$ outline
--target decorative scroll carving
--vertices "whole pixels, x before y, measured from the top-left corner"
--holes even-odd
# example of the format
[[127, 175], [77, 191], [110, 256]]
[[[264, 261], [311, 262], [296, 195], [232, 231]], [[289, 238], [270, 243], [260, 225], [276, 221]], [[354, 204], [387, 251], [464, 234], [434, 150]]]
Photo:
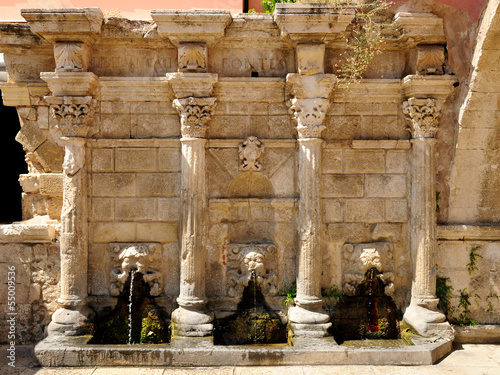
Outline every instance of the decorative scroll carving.
[[241, 163], [239, 170], [243, 171], [247, 171], [251, 170], [255, 171], [259, 171], [262, 169], [262, 165], [259, 160], [264, 152], [264, 147], [261, 141], [257, 137], [251, 136], [243, 141], [239, 146], [239, 156]]
[[161, 245], [158, 243], [110, 243], [111, 261], [112, 263], [110, 293], [113, 296], [118, 296], [122, 291], [131, 271], [134, 270], [142, 274], [145, 282], [150, 285], [150, 296], [159, 296], [162, 292], [162, 275], [160, 270], [161, 260]]
[[363, 281], [368, 270], [375, 268], [381, 273], [379, 277], [385, 285], [385, 294], [389, 296], [393, 294], [394, 290], [394, 261], [393, 256], [394, 248], [394, 244], [390, 242], [373, 242], [375, 243], [345, 244], [342, 249], [343, 261], [343, 275], [342, 279], [343, 291], [346, 295], [353, 296], [357, 286]]
[[83, 43], [78, 43], [56, 42], [54, 45], [54, 55], [56, 63], [56, 72], [82, 72], [87, 70], [89, 60], [87, 46]]
[[298, 65], [298, 70], [299, 74], [305, 75], [324, 74], [324, 65], [325, 45], [323, 44], [312, 45], [304, 44], [299, 44], [296, 49], [297, 53]]
[[416, 69], [416, 74], [421, 75], [443, 75], [443, 68], [445, 60], [444, 47], [435, 45], [436, 46], [420, 46], [417, 48]]
[[256, 284], [260, 287], [263, 294], [269, 296], [273, 296], [278, 293], [277, 282], [277, 276], [275, 271], [277, 263], [277, 250], [275, 245], [269, 244], [230, 244], [227, 248], [227, 272], [228, 294], [230, 297], [237, 298], [241, 297], [245, 288], [249, 283], [252, 277], [252, 273], [255, 273]]
[[207, 127], [206, 125], [212, 116], [215, 105], [216, 98], [198, 98], [191, 97], [183, 99], [176, 99], [172, 102], [174, 107], [179, 112], [180, 116], [182, 138], [204, 138], [206, 133]]
[[201, 43], [179, 43], [178, 48], [178, 72], [206, 72], [207, 62], [207, 49], [205, 44]]
[[430, 138], [434, 138], [438, 130], [438, 121], [441, 114], [442, 101], [433, 99], [423, 99], [411, 98], [404, 102], [403, 103], [403, 114], [405, 115], [405, 119], [413, 138], [415, 139]]
[[67, 96], [63, 97], [44, 97], [51, 104], [50, 107], [51, 114], [58, 122], [57, 128], [67, 137], [87, 137], [91, 135], [91, 125], [97, 101], [90, 96], [80, 97], [72, 97]]
[[308, 99], [301, 99], [295, 98], [288, 102], [289, 108], [289, 112], [297, 122], [298, 138], [321, 138], [321, 132], [326, 128], [323, 123], [327, 109], [329, 105], [329, 100], [320, 98]]

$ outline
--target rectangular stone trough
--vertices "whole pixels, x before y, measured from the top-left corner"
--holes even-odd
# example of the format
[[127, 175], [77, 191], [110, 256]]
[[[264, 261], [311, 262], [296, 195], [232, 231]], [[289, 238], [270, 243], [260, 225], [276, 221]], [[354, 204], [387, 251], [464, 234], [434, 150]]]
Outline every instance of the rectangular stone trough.
[[293, 346], [270, 345], [248, 346], [214, 346], [210, 338], [175, 338], [171, 344], [153, 345], [87, 345], [90, 336], [78, 337], [49, 337], [35, 346], [35, 354], [41, 366], [69, 367], [84, 366], [157, 366], [190, 367], [282, 365], [432, 365], [452, 350], [452, 341], [444, 339], [422, 339], [414, 340], [415, 345], [401, 346], [382, 346], [365, 347], [339, 346], [330, 338], [295, 338]]

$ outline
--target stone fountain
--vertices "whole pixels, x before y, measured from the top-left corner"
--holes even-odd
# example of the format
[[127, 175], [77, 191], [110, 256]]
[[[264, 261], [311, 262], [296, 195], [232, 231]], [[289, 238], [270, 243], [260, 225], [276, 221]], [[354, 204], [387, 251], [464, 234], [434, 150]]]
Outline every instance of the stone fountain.
[[[47, 328], [47, 337], [36, 346], [37, 359], [45, 366], [138, 365], [212, 366], [258, 364], [397, 364], [431, 364], [451, 350], [452, 329], [436, 306], [434, 258], [436, 242], [434, 146], [440, 117], [456, 78], [443, 74], [445, 39], [442, 19], [427, 13], [403, 13], [394, 15], [395, 34], [387, 37], [387, 50], [371, 76], [344, 90], [334, 66], [347, 49], [345, 34], [355, 10], [320, 4], [278, 4], [274, 15], [232, 15], [227, 11], [151, 11], [152, 22], [103, 17], [100, 9], [24, 10], [25, 24], [0, 24], [0, 51], [4, 52], [10, 81], [1, 85], [5, 102], [17, 107], [23, 124], [18, 136], [26, 151], [30, 171], [23, 183], [25, 203], [50, 198], [61, 210], [28, 212], [28, 216], [44, 216], [60, 248], [60, 295]], [[345, 296], [354, 296], [370, 270], [404, 320], [418, 333], [413, 346], [361, 348], [341, 346], [335, 340], [335, 306], [327, 310], [321, 290], [339, 284]], [[140, 273], [149, 298], [171, 323], [172, 340], [169, 344], [116, 346], [86, 343], [107, 312], [111, 311], [126, 292], [134, 272]], [[290, 346], [214, 346], [212, 336], [223, 320], [237, 315], [248, 287], [272, 316], [289, 329]], [[297, 292], [293, 303], [286, 308], [281, 300], [296, 279]], [[40, 194], [43, 188], [59, 192], [53, 196]]]

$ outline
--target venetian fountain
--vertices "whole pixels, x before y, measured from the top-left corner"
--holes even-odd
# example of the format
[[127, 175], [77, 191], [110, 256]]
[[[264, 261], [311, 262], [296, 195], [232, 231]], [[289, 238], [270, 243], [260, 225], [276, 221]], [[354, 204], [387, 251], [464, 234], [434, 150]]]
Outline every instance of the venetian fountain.
[[[340, 9], [324, 4], [278, 4], [274, 14], [231, 14], [227, 11], [151, 11], [153, 22], [104, 17], [98, 8], [55, 10], [28, 9], [21, 12], [27, 23], [1, 24], [0, 43], [10, 78], [2, 87], [5, 104], [17, 106], [23, 125], [17, 138], [25, 148], [30, 171], [22, 180], [27, 202], [39, 191], [27, 182], [37, 178], [62, 192], [53, 199], [61, 210], [43, 212], [57, 225], [60, 220], [60, 296], [45, 339], [36, 346], [36, 356], [43, 366], [138, 365], [207, 366], [245, 364], [431, 364], [451, 350], [453, 331], [436, 306], [434, 256], [436, 243], [434, 147], [441, 111], [456, 82], [453, 76], [444, 74], [446, 40], [442, 20], [430, 13], [397, 13], [385, 36], [387, 46], [367, 78], [345, 90], [338, 84], [335, 66], [342, 63], [346, 32], [355, 15], [351, 7]], [[398, 339], [402, 319], [415, 331], [412, 345], [362, 347], [341, 344], [361, 337]], [[282, 301], [296, 280], [296, 297], [285, 306]]]

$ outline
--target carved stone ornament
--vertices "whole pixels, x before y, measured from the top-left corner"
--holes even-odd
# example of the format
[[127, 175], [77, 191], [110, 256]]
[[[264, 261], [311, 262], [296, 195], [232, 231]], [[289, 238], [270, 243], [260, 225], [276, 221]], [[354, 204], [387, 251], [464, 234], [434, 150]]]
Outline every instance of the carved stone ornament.
[[161, 244], [157, 243], [110, 243], [110, 255], [112, 267], [111, 276], [110, 295], [117, 296], [123, 292], [123, 288], [132, 270], [139, 272], [143, 275], [144, 280], [150, 287], [150, 296], [158, 296], [162, 293], [163, 283], [163, 277], [160, 270], [162, 257], [161, 250]]
[[80, 43], [56, 42], [54, 45], [54, 54], [56, 65], [56, 72], [82, 72], [87, 70], [88, 66], [88, 49], [84, 43]]
[[84, 166], [85, 162], [85, 148], [84, 144], [80, 144], [73, 142], [66, 142], [65, 149], [64, 160], [62, 165], [64, 173], [69, 176], [73, 176]]
[[241, 163], [239, 169], [242, 171], [259, 171], [262, 169], [262, 165], [259, 160], [264, 152], [264, 147], [261, 141], [257, 137], [251, 136], [243, 141], [239, 146], [239, 156]]
[[181, 132], [183, 138], [204, 138], [207, 130], [207, 123], [212, 116], [215, 105], [216, 98], [198, 98], [190, 97], [183, 99], [174, 99], [173, 104], [174, 108], [179, 112], [181, 124]]
[[297, 51], [298, 66], [298, 70], [299, 74], [305, 75], [324, 74], [324, 68], [325, 44], [299, 44], [296, 49]]
[[438, 130], [438, 121], [441, 114], [442, 101], [431, 99], [423, 99], [411, 98], [403, 103], [403, 113], [413, 139], [434, 138]]
[[256, 284], [261, 288], [262, 293], [266, 296], [274, 296], [278, 293], [277, 282], [277, 276], [275, 271], [277, 264], [277, 250], [275, 245], [269, 244], [231, 244], [227, 246], [227, 274], [228, 296], [234, 298], [241, 298], [245, 287], [248, 286], [254, 272]]
[[207, 62], [207, 49], [205, 43], [179, 43], [178, 48], [178, 72], [206, 72]]
[[320, 98], [310, 99], [299, 99], [295, 98], [287, 103], [289, 106], [289, 112], [297, 122], [298, 139], [305, 138], [321, 138], [321, 132], [326, 128], [323, 123], [327, 109], [329, 105], [329, 100]]
[[58, 121], [57, 128], [62, 132], [65, 137], [87, 137], [91, 135], [93, 117], [97, 103], [97, 101], [90, 96], [80, 97], [74, 97], [67, 96], [63, 97], [45, 97], [46, 101], [50, 104], [50, 110], [52, 117]]
[[355, 293], [356, 287], [363, 281], [368, 270], [375, 267], [380, 273], [380, 279], [385, 285], [385, 294], [391, 296], [394, 292], [394, 261], [393, 256], [394, 248], [394, 244], [390, 242], [372, 242], [374, 243], [346, 244], [342, 247], [342, 270], [343, 268], [342, 282], [343, 292], [347, 295], [352, 297]]
[[444, 47], [438, 45], [432, 46], [419, 46], [417, 49], [416, 74], [421, 75], [443, 75], [443, 68], [445, 60]]

